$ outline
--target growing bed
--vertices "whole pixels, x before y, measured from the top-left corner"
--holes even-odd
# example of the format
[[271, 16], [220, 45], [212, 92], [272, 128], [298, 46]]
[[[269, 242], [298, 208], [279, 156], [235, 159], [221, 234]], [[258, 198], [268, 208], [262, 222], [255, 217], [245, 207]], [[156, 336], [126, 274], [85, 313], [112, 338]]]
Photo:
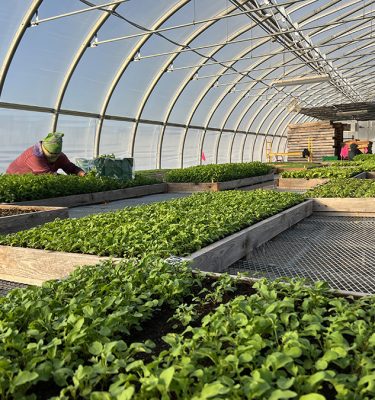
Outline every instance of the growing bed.
[[[220, 259], [226, 257], [233, 247], [237, 253], [262, 243], [269, 231], [271, 235], [292, 225], [291, 217], [311, 215], [314, 200], [304, 201], [301, 195], [260, 190], [249, 192], [202, 193], [183, 199], [70, 221], [55, 222], [36, 229], [0, 238], [3, 243], [60, 246], [71, 251], [98, 245], [93, 252], [105, 252], [98, 241], [99, 236], [106, 247], [112, 247], [112, 254], [130, 257], [126, 260], [108, 261], [76, 270], [63, 280], [48, 282], [39, 287], [15, 290], [0, 300], [0, 324], [3, 338], [0, 342], [0, 358], [3, 374], [0, 380], [0, 397], [5, 398], [20, 398], [34, 395], [38, 398], [125, 399], [133, 400], [170, 399], [243, 399], [264, 400], [275, 399], [324, 400], [372, 399], [375, 395], [373, 377], [375, 330], [373, 297], [355, 299], [339, 296], [321, 282], [309, 287], [304, 281], [276, 282], [259, 281], [222, 274], [213, 276], [197, 272], [183, 263], [161, 260], [170, 254], [183, 255], [205, 245], [207, 241], [216, 242], [207, 247], [225, 244]], [[128, 240], [115, 245], [105, 231], [124, 235]], [[5, 246], [6, 251], [43, 252], [47, 257], [48, 251]], [[257, 226], [262, 228], [253, 238], [246, 235]], [[235, 245], [242, 234], [246, 234], [241, 246]], [[64, 242], [61, 235], [50, 241], [61, 231], [65, 232]], [[39, 264], [46, 262], [38, 254]], [[148, 256], [136, 258], [144, 252]]]
[[0, 344], [0, 352], [3, 374], [0, 383], [0, 396], [5, 399], [32, 396], [47, 398], [116, 399], [244, 399], [264, 400], [274, 399], [325, 400], [371, 399], [374, 395], [372, 368], [374, 361], [374, 298], [354, 300], [335, 296], [322, 282], [310, 288], [300, 281], [289, 284], [261, 281], [253, 284], [224, 275], [217, 279], [193, 273], [189, 267], [169, 264], [157, 259], [123, 261], [115, 265], [110, 262], [77, 270], [64, 281], [47, 283], [42, 287], [16, 290], [1, 300], [0, 317], [2, 329], [5, 333]]
[[26, 174], [24, 175], [0, 175], [0, 202], [21, 205], [33, 206], [37, 205], [42, 206], [51, 206], [72, 207], [82, 205], [94, 204], [152, 194], [163, 193], [167, 191], [166, 185], [155, 179], [140, 175], [136, 175], [135, 180], [123, 180], [101, 177], [90, 176], [80, 177], [73, 175], [38, 175]]
[[357, 166], [341, 167], [332, 166], [328, 167], [314, 168], [306, 170], [283, 172], [278, 182], [279, 188], [286, 189], [307, 190], [326, 183], [333, 178], [347, 178], [351, 177], [362, 178], [366, 178], [366, 173], [362, 166]]
[[253, 185], [274, 180], [274, 174], [271, 166], [258, 162], [252, 162], [248, 163], [222, 164], [214, 164], [171, 170], [166, 173], [165, 179], [168, 184], [168, 192], [193, 192], [230, 190]]
[[325, 213], [325, 215], [338, 215], [338, 213], [343, 216], [354, 216], [371, 217], [375, 216], [375, 181], [371, 179], [356, 179], [351, 178], [347, 179], [334, 179], [326, 184], [306, 192], [306, 197], [314, 197], [314, 202], [313, 211], [319, 213]]
[[[120, 211], [94, 215], [78, 219], [70, 219], [47, 224], [42, 227], [6, 236], [0, 236], [0, 251], [3, 255], [0, 259], [0, 279], [9, 279], [10, 271], [13, 275], [13, 280], [26, 283], [25, 279], [31, 279], [42, 281], [48, 276], [52, 279], [57, 277], [59, 268], [49, 268], [56, 258], [62, 260], [58, 264], [64, 265], [60, 277], [66, 276], [66, 269], [71, 270], [78, 262], [73, 256], [71, 262], [68, 255], [60, 253], [75, 253], [128, 258], [141, 257], [145, 254], [151, 254], [157, 257], [187, 256], [225, 238], [225, 257], [216, 258], [221, 264], [233, 262], [233, 257], [242, 257], [250, 241], [255, 246], [278, 232], [281, 227], [287, 227], [294, 223], [312, 208], [309, 202], [304, 202], [303, 197], [297, 194], [258, 190], [249, 192], [236, 192], [202, 193], [185, 198], [161, 203], [129, 208]], [[194, 254], [196, 267], [207, 255]], [[51, 256], [51, 262], [46, 261], [40, 266], [41, 250], [46, 260]], [[230, 243], [239, 242], [241, 236], [241, 244], [234, 246]], [[40, 276], [34, 271], [41, 267]], [[19, 247], [28, 247], [34, 250], [24, 249]], [[29, 264], [33, 262], [34, 268]]]

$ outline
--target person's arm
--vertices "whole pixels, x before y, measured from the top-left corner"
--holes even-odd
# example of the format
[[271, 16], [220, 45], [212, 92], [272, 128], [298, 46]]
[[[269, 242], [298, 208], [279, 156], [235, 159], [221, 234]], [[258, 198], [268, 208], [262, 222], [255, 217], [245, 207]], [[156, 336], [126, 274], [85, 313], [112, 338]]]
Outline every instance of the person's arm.
[[66, 174], [82, 176], [85, 176], [85, 172], [80, 168], [70, 161], [67, 156], [63, 153], [61, 153], [61, 154], [58, 160], [57, 159], [58, 168], [61, 168]]

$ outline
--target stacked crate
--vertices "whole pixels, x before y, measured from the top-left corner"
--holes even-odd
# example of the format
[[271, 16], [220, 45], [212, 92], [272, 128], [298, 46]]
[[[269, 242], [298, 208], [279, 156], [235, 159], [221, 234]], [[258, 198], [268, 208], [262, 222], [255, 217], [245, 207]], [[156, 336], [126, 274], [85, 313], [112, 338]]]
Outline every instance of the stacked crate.
[[287, 161], [293, 161], [297, 162], [306, 161], [302, 156], [303, 149], [308, 148], [308, 143], [310, 138], [312, 145], [313, 162], [321, 162], [324, 156], [339, 156], [340, 152], [341, 144], [343, 141], [343, 123], [333, 123], [330, 121], [319, 121], [300, 124], [292, 124], [288, 126], [288, 152], [300, 152], [301, 156], [289, 156]]

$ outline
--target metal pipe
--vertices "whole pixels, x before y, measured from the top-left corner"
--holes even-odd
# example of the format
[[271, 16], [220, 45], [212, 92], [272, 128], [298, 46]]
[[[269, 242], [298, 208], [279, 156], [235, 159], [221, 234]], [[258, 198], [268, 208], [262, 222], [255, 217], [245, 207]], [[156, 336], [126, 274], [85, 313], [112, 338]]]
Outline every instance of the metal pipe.
[[[96, 42], [97, 45], [102, 44], [119, 41], [156, 33], [160, 33], [176, 29], [185, 28], [190, 26], [194, 26], [205, 23], [210, 22], [217, 21], [229, 18], [243, 15], [248, 13], [250, 11], [242, 11], [244, 12], [235, 13], [228, 15], [218, 17], [214, 17], [196, 21], [188, 22], [190, 23], [181, 24], [169, 27], [152, 30], [148, 30], [145, 32], [129, 35], [114, 38]], [[281, 4], [275, 5], [271, 4], [266, 6], [253, 8], [252, 7], [251, 11], [259, 11], [277, 7], [282, 6], [292, 5], [296, 3], [306, 1], [304, 0], [292, 0], [294, 1], [285, 2]]]
[[[214, 47], [225, 45], [229, 45], [247, 42], [251, 41], [255, 39], [263, 39], [270, 38], [273, 36], [278, 36], [282, 34], [280, 33], [276, 34], [271, 34], [266, 36], [249, 38], [236, 40], [229, 42], [220, 42], [204, 46], [195, 47], [191, 48], [183, 49], [179, 51], [172, 51], [152, 54], [144, 56], [138, 56], [137, 61], [145, 59], [160, 57], [168, 55], [178, 54], [193, 51], [201, 50]], [[354, 42], [364, 41], [366, 40], [375, 39], [375, 38], [370, 38], [366, 37], [368, 38], [354, 39], [340, 42], [323, 44], [309, 47], [307, 46], [303, 48], [286, 50], [281, 51], [275, 55], [294, 52], [298, 51], [302, 53], [307, 53], [311, 50], [322, 47], [328, 47], [336, 45], [346, 44], [350, 44]], [[196, 65], [191, 65], [189, 66], [173, 68], [173, 71], [192, 68], [196, 68]], [[261, 56], [253, 56], [248, 58], [260, 58], [270, 54], [264, 54]], [[234, 61], [235, 60], [230, 60], [226, 62]], [[212, 64], [205, 64], [208, 65], [214, 65]], [[284, 34], [289, 32], [283, 32]], [[340, 60], [340, 57], [336, 58]]]
[[[70, 16], [79, 14], [97, 9], [104, 7], [122, 3], [124, 2], [128, 2], [130, 0], [116, 0], [118, 1], [114, 1], [107, 3], [83, 9], [78, 10], [71, 12], [43, 19], [38, 19], [30, 22], [30, 26], [34, 27], [39, 25], [42, 23], [47, 22], [58, 19], [64, 18]], [[111, 10], [103, 10], [101, 11], [106, 11], [111, 12]]]

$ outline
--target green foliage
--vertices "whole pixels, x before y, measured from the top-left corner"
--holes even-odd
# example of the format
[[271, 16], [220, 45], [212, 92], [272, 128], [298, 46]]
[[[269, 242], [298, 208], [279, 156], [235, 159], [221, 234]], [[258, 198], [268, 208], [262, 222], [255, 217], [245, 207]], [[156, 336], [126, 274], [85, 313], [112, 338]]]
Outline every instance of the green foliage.
[[[116, 265], [109, 261], [97, 266], [87, 267], [77, 270], [63, 281], [53, 281], [46, 283], [41, 287], [34, 287], [23, 290], [14, 290], [5, 298], [0, 298], [0, 399], [24, 398], [25, 393], [33, 393], [37, 384], [42, 398], [49, 398], [48, 394], [57, 395], [62, 387], [70, 385], [70, 391], [80, 393], [79, 398], [88, 398], [98, 382], [106, 381], [108, 377], [116, 376], [133, 362], [140, 353], [149, 353], [154, 346], [153, 342], [138, 343], [134, 341], [127, 342], [127, 337], [141, 328], [143, 323], [164, 306], [175, 308], [189, 293], [198, 280], [192, 273], [191, 268], [184, 265], [173, 266], [159, 260], [144, 259], [140, 261], [132, 260], [123, 261]], [[168, 382], [169, 374], [164, 373], [164, 379]], [[68, 398], [76, 398], [72, 393]]]
[[353, 159], [355, 161], [374, 161], [375, 163], [375, 154], [358, 154], [360, 155], [356, 155]]
[[371, 179], [358, 179], [350, 178], [348, 179], [337, 179], [331, 180], [325, 184], [310, 190], [305, 193], [306, 196], [312, 198], [324, 197], [335, 198], [356, 198], [375, 197], [375, 180]]
[[218, 164], [214, 164], [190, 167], [188, 168], [171, 170], [165, 174], [165, 178], [167, 182], [190, 182], [194, 183], [215, 182], [222, 182], [255, 176], [264, 175], [270, 173], [272, 167], [266, 164], [259, 162], [250, 162], [248, 163]]
[[43, 199], [48, 198], [103, 191], [121, 189], [136, 186], [146, 185], [158, 183], [158, 180], [144, 176], [136, 176], [134, 180], [122, 180], [104, 177], [96, 177], [92, 174], [83, 177], [79, 177], [74, 175], [57, 175], [49, 174], [35, 175], [31, 174], [17, 175], [0, 174], [0, 202], [14, 202]]
[[282, 173], [281, 176], [283, 178], [303, 178], [307, 179], [320, 178], [348, 178], [357, 174], [365, 170], [361, 166], [345, 167], [339, 167], [335, 165], [335, 166], [324, 167], [320, 168], [315, 168], [307, 170], [295, 171], [287, 171]]
[[261, 281], [254, 285], [257, 293], [249, 296], [239, 296], [228, 303], [219, 305], [214, 311], [206, 315], [199, 324], [189, 325], [181, 334], [171, 333], [163, 337], [169, 348], [163, 351], [150, 363], [140, 362], [128, 369], [131, 373], [114, 378], [113, 386], [135, 390], [133, 399], [243, 399], [266, 400], [289, 399], [322, 400], [326, 399], [347, 400], [372, 400], [375, 395], [374, 377], [375, 343], [375, 309], [374, 298], [365, 298], [357, 301], [332, 297], [326, 284], [318, 283], [313, 287], [303, 286], [303, 281], [291, 281], [289, 286], [279, 282], [270, 283]]
[[264, 190], [254, 191], [233, 191], [210, 193], [201, 193], [181, 199], [128, 208], [115, 212], [92, 215], [77, 219], [58, 220], [36, 228], [6, 236], [0, 236], [0, 243], [6, 245], [37, 248], [51, 250], [121, 257], [140, 257], [144, 254], [152, 254], [163, 257], [187, 255], [205, 246], [303, 201], [303, 196], [293, 193], [281, 193]]
[[274, 167], [279, 168], [277, 167], [284, 168], [308, 168], [306, 169], [312, 168], [319, 167], [320, 164], [316, 163], [308, 162], [284, 162], [278, 161], [280, 162], [273, 162], [267, 163], [267, 165], [271, 165], [274, 169]]
[[[224, 304], [217, 303], [199, 320], [199, 314], [213, 301], [221, 301], [223, 294], [234, 291], [236, 283], [226, 274], [209, 286], [205, 276], [193, 274], [189, 266], [149, 258], [140, 260], [125, 260], [115, 266], [111, 261], [77, 270], [65, 280], [45, 283], [41, 288], [16, 289], [0, 300], [0, 398], [6, 400], [48, 398], [64, 400], [73, 399], [101, 400], [206, 399], [240, 399], [369, 400], [375, 397], [374, 375], [375, 353], [375, 297], [370, 297], [355, 300], [334, 296], [322, 282], [306, 287], [304, 281], [275, 282], [259, 281], [254, 285], [252, 294], [238, 296]], [[151, 340], [137, 341], [137, 331], [166, 306], [175, 311], [175, 319], [186, 327], [182, 332], [167, 333], [160, 353], [155, 351], [155, 344]], [[190, 305], [184, 303], [196, 286], [205, 288]]]

